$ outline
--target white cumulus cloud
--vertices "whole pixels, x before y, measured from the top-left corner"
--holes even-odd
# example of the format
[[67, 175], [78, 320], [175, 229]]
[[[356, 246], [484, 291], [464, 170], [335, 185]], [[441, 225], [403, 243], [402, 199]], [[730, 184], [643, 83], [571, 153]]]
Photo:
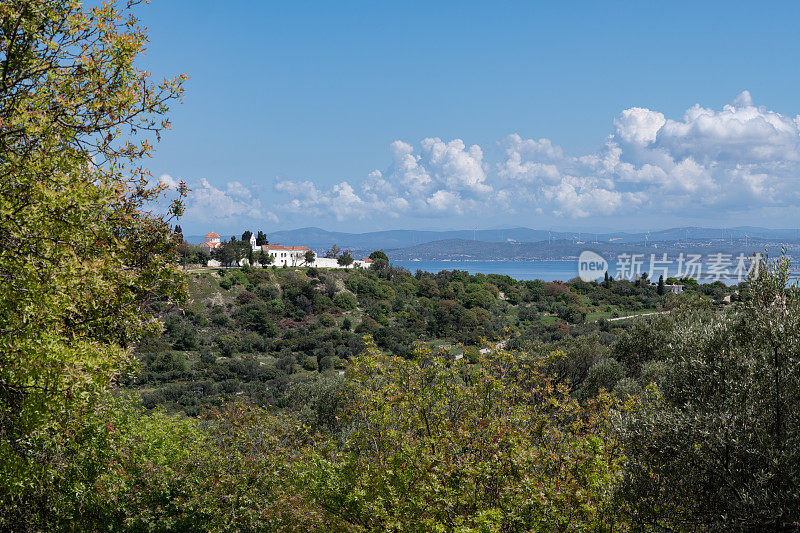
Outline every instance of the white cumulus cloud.
[[572, 156], [547, 138], [526, 139], [514, 133], [499, 142], [502, 158], [489, 164], [480, 145], [468, 145], [460, 139], [425, 138], [415, 146], [399, 139], [389, 146], [391, 158], [385, 169], [371, 171], [366, 178], [340, 182], [332, 187], [318, 187], [313, 181], [277, 181], [276, 190], [289, 196], [284, 209], [344, 219], [410, 215], [415, 216], [437, 216], [486, 213], [500, 208], [513, 212], [532, 212], [574, 218], [646, 212], [674, 213], [713, 209], [743, 210], [798, 205], [800, 198], [800, 117], [789, 117], [755, 104], [747, 90], [719, 110], [695, 105], [678, 118], [669, 118], [659, 111], [638, 107], [622, 110], [597, 150]]
[[186, 201], [186, 210], [183, 217], [184, 221], [192, 223], [222, 223], [235, 222], [242, 219], [248, 219], [256, 221], [264, 221], [277, 222], [278, 218], [273, 212], [263, 206], [260, 200], [251, 189], [238, 181], [227, 182], [223, 188], [214, 187], [206, 178], [201, 178], [198, 182], [189, 184], [190, 191]]
[[487, 166], [483, 160], [483, 152], [478, 145], [467, 146], [460, 138], [447, 142], [437, 138], [426, 138], [416, 147], [398, 139], [389, 146], [392, 160], [385, 171], [374, 170], [355, 187], [345, 180], [327, 189], [320, 189], [311, 181], [277, 180], [275, 190], [287, 194], [290, 200], [286, 209], [298, 213], [304, 212], [334, 217], [338, 220], [384, 216], [396, 217], [405, 214], [435, 215], [468, 212], [491, 197], [493, 190], [487, 181]]
[[658, 131], [664, 126], [666, 119], [662, 113], [643, 108], [634, 107], [629, 109], [623, 110], [619, 117], [614, 120], [614, 124], [616, 128], [616, 135], [621, 139], [626, 142], [645, 145], [655, 142]]

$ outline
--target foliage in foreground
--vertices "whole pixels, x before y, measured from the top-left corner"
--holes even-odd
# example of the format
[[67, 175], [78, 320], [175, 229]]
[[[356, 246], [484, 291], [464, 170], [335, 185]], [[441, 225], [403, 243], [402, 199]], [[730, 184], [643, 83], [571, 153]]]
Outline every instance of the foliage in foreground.
[[605, 434], [608, 409], [607, 398], [581, 406], [540, 372], [540, 364], [501, 352], [477, 364], [449, 361], [421, 350], [411, 360], [379, 354], [374, 346], [352, 363], [347, 380], [328, 382], [312, 395], [326, 401], [308, 403], [317, 413], [283, 413], [276, 417], [259, 408], [232, 403], [198, 421], [133, 409], [128, 401], [108, 399], [89, 416], [83, 417], [64, 435], [55, 435], [40, 444], [56, 459], [60, 473], [27, 493], [26, 504], [3, 510], [0, 526], [31, 530], [66, 529], [141, 530], [211, 530], [468, 531], [580, 530], [601, 527], [608, 516], [607, 502], [619, 464]]
[[800, 371], [800, 296], [797, 287], [788, 287], [789, 264], [785, 256], [768, 268], [763, 264], [758, 276], [750, 280], [748, 297], [741, 307], [713, 314], [695, 312], [685, 317], [672, 331], [672, 341], [663, 346], [665, 374], [622, 412], [617, 428], [628, 459], [617, 495], [623, 510], [640, 526], [683, 530], [795, 531], [800, 523]]
[[288, 531], [321, 529], [321, 514], [303, 503], [301, 490], [292, 483], [293, 455], [303, 446], [304, 432], [290, 418], [279, 420], [260, 410], [235, 403], [210, 413], [204, 421], [168, 416], [160, 412], [145, 413], [126, 400], [107, 398], [98, 409], [77, 421], [63, 434], [52, 436], [40, 444], [55, 460], [58, 473], [40, 481], [39, 485], [27, 491], [24, 503], [5, 507], [0, 515], [0, 529], [22, 531], [76, 530], [143, 531]]
[[302, 482], [312, 500], [333, 517], [368, 530], [419, 531], [576, 531], [600, 527], [607, 517], [605, 508], [618, 464], [611, 440], [605, 434], [608, 397], [603, 397], [582, 406], [541, 372], [542, 362], [502, 351], [473, 365], [463, 359], [451, 362], [420, 347], [411, 359], [380, 355], [372, 345], [367, 353], [351, 363], [346, 391], [351, 400], [341, 416], [342, 430], [317, 447], [302, 466]]
[[42, 486], [67, 473], [53, 444], [82, 429], [85, 420], [93, 417], [96, 401], [119, 374], [131, 368], [135, 360], [128, 348], [143, 336], [161, 331], [160, 322], [144, 310], [153, 298], [179, 303], [185, 295], [184, 281], [175, 265], [175, 244], [166, 219], [181, 212], [180, 200], [170, 206], [165, 217], [150, 214], [146, 208], [161, 197], [163, 186], [149, 184], [148, 174], [137, 165], [152, 149], [146, 139], [135, 136], [144, 132], [157, 137], [169, 124], [161, 119], [169, 102], [181, 96], [180, 77], [154, 84], [148, 73], [133, 66], [146, 43], [146, 36], [133, 17], [109, 4], [86, 10], [75, 0], [12, 0], [0, 2], [0, 301], [0, 503], [6, 511], [28, 507]]

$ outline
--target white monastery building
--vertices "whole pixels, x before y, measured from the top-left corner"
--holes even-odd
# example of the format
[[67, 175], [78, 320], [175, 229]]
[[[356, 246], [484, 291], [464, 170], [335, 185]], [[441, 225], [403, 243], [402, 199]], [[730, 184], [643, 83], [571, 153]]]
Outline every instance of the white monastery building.
[[305, 261], [305, 253], [312, 249], [304, 246], [284, 246], [277, 244], [270, 244], [259, 247], [254, 246], [252, 251], [264, 251], [274, 258], [273, 264], [280, 266], [286, 265], [289, 266], [306, 266]]
[[[315, 252], [315, 260], [309, 264], [305, 261], [305, 254], [312, 249], [305, 246], [285, 246], [278, 244], [256, 245], [256, 235], [251, 234], [249, 243], [253, 252], [265, 252], [273, 257], [272, 265], [280, 267], [295, 267], [304, 266], [320, 268], [342, 268], [335, 258], [324, 258]], [[205, 242], [200, 244], [212, 250], [220, 247], [222, 243], [219, 234], [210, 231], [205, 237]], [[353, 261], [351, 268], [367, 268], [372, 263], [372, 259], [362, 259]], [[217, 267], [222, 264], [213, 259], [208, 262], [208, 266]], [[248, 259], [242, 259], [241, 265], [248, 264]]]

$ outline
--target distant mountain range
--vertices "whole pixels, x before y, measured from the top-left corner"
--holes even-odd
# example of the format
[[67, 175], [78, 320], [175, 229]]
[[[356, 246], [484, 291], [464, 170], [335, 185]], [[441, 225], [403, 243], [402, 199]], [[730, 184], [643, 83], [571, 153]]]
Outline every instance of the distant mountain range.
[[[800, 229], [773, 229], [745, 226], [733, 228], [718, 229], [697, 227], [682, 227], [650, 232], [614, 232], [596, 233], [552, 231], [521, 227], [504, 229], [435, 231], [413, 230], [393, 230], [358, 233], [334, 232], [315, 227], [271, 232], [267, 234], [271, 244], [304, 245], [318, 251], [324, 250], [335, 244], [344, 249], [351, 249], [359, 253], [380, 249], [396, 251], [396, 255], [405, 257], [413, 254], [415, 250], [422, 255], [416, 257], [431, 259], [431, 253], [421, 253], [426, 250], [441, 250], [443, 246], [451, 249], [456, 253], [465, 253], [471, 246], [467, 242], [484, 243], [474, 245], [491, 253], [505, 251], [498, 258], [508, 258], [525, 250], [533, 253], [544, 243], [549, 243], [552, 250], [562, 250], [565, 254], [570, 249], [569, 242], [584, 250], [589, 244], [607, 245], [612, 244], [642, 244], [648, 246], [659, 243], [664, 246], [670, 243], [679, 243], [703, 245], [712, 242], [736, 244], [760, 246], [765, 243], [795, 242], [800, 240]], [[520, 243], [540, 243], [539, 247], [512, 248], [485, 246], [493, 243], [505, 243], [516, 246]], [[198, 244], [204, 240], [203, 236], [187, 236], [187, 241]], [[427, 248], [422, 245], [443, 241], [450, 243]], [[462, 241], [458, 246], [449, 241]], [[457, 246], [462, 251], [456, 252]]]

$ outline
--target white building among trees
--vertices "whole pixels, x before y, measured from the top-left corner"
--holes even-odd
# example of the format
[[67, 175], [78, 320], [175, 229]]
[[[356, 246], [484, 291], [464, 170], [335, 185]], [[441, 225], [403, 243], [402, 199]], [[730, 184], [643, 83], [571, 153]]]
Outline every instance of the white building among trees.
[[[245, 232], [243, 239], [250, 233], [249, 239], [246, 241], [252, 253], [252, 260], [254, 266], [259, 264], [262, 253], [269, 255], [273, 260], [267, 264], [279, 267], [299, 267], [334, 268], [368, 268], [373, 261], [369, 259], [353, 260], [346, 266], [340, 263], [338, 257], [324, 257], [305, 246], [285, 246], [278, 244], [257, 244], [259, 239], [266, 242], [266, 236], [259, 232], [259, 238], [251, 232]], [[201, 245], [221, 256], [223, 250], [219, 250], [222, 246], [235, 245], [235, 243], [223, 243], [219, 235], [213, 231], [205, 235], [205, 241]], [[242, 251], [239, 247], [238, 259], [234, 258], [232, 262], [241, 266], [250, 264], [250, 257], [241, 257]], [[208, 261], [208, 266], [223, 266], [219, 256]], [[309, 262], [309, 252], [313, 253], [313, 260]], [[239, 246], [244, 246], [245, 251], [247, 245], [240, 241]], [[335, 245], [332, 249], [340, 250]]]
[[273, 257], [273, 264], [279, 266], [314, 266], [312, 265], [306, 265], [305, 254], [312, 249], [304, 246], [284, 246], [277, 244], [269, 244], [258, 247], [254, 247], [253, 251], [263, 251]]

